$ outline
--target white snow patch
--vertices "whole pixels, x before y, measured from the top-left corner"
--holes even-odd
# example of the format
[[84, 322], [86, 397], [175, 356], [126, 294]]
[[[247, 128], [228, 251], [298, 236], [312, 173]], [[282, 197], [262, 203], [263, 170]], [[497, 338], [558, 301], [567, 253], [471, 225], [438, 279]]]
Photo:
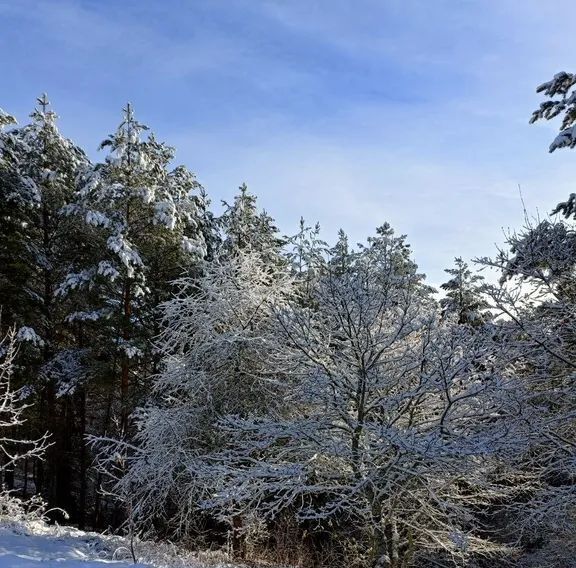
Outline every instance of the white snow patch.
[[124, 568], [130, 566], [144, 568], [150, 564], [134, 564], [127, 561], [114, 559], [114, 551], [106, 549], [105, 542], [96, 535], [69, 528], [47, 526], [38, 521], [27, 526], [23, 525], [4, 526], [0, 527], [0, 568], [37, 568], [41, 566], [65, 568], [103, 568], [110, 565]]
[[3, 520], [0, 524], [0, 568], [38, 568], [42, 566], [50, 568], [137, 568], [239, 568], [234, 565], [177, 548], [172, 545], [141, 541], [135, 541], [134, 548], [138, 562], [134, 564], [130, 552], [130, 543], [127, 538], [90, 532], [85, 532], [68, 526], [49, 525], [42, 521], [10, 522]]
[[16, 337], [17, 341], [29, 342], [36, 346], [41, 347], [44, 345], [44, 342], [40, 336], [36, 332], [32, 327], [22, 326], [18, 331]]

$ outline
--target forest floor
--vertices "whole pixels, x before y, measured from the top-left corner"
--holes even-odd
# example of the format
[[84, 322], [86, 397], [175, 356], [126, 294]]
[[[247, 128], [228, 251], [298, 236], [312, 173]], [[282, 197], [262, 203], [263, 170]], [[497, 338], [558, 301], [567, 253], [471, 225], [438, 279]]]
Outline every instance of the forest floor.
[[39, 567], [68, 568], [131, 568], [236, 568], [232, 564], [213, 556], [197, 554], [178, 549], [172, 545], [138, 541], [133, 545], [137, 562], [133, 560], [128, 539], [121, 537], [81, 531], [72, 527], [49, 525], [41, 521], [0, 523], [0, 568], [41, 568]]

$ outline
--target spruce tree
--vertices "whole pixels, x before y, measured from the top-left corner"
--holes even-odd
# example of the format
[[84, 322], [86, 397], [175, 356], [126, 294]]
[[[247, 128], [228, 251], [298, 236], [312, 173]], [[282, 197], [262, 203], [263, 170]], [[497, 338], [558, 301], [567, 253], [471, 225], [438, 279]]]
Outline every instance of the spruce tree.
[[224, 202], [225, 210], [218, 220], [222, 233], [222, 253], [229, 256], [235, 256], [241, 251], [258, 253], [265, 259], [274, 264], [285, 264], [284, 260], [280, 258], [281, 249], [286, 244], [286, 240], [280, 237], [274, 220], [266, 212], [258, 210], [256, 196], [248, 191], [246, 184], [242, 184], [232, 204]]
[[151, 341], [160, 332], [158, 306], [170, 296], [172, 281], [193, 268], [194, 264], [206, 254], [203, 225], [205, 204], [200, 186], [192, 173], [182, 166], [170, 169], [175, 150], [157, 141], [153, 134], [146, 135], [149, 128], [137, 121], [129, 103], [123, 111], [123, 119], [118, 129], [101, 144], [100, 148], [110, 150], [104, 161], [88, 168], [81, 175], [75, 201], [66, 209], [69, 215], [81, 219], [87, 232], [91, 235], [90, 254], [80, 259], [74, 270], [67, 275], [59, 289], [60, 294], [77, 298], [89, 295], [89, 308], [79, 310], [69, 319], [88, 322], [91, 328], [91, 347], [93, 359], [102, 362], [100, 372], [107, 387], [107, 406], [113, 410], [106, 413], [102, 428], [110, 429], [112, 419], [117, 418], [120, 431], [124, 431], [135, 400], [142, 394], [143, 380], [157, 370], [158, 358]]
[[[66, 322], [69, 312], [70, 304], [56, 293], [70, 263], [71, 244], [76, 237], [77, 225], [62, 212], [73, 198], [76, 175], [88, 162], [84, 152], [58, 132], [56, 114], [51, 110], [47, 95], [42, 95], [37, 101], [37, 107], [31, 115], [31, 123], [2, 133], [0, 147], [0, 208], [2, 219], [0, 226], [0, 301], [3, 311], [2, 324], [17, 328], [16, 339], [20, 342], [17, 363], [16, 381], [26, 381], [30, 391], [36, 394], [40, 402], [33, 408], [36, 416], [27, 423], [39, 433], [47, 428], [53, 433], [52, 444], [46, 454], [45, 466], [41, 461], [35, 464], [35, 485], [53, 504], [70, 510], [74, 509], [71, 484], [72, 474], [71, 453], [74, 413], [70, 400], [61, 396], [68, 389], [72, 367], [78, 363], [74, 336]], [[24, 462], [24, 488], [27, 483], [28, 463]]]
[[445, 297], [440, 300], [443, 316], [453, 315], [459, 324], [465, 324], [477, 326], [491, 318], [488, 311], [489, 305], [487, 301], [482, 295], [481, 288], [484, 278], [472, 272], [462, 258], [458, 257], [454, 259], [455, 267], [444, 271], [452, 277], [439, 287], [446, 292]]
[[[560, 131], [549, 146], [549, 153], [561, 148], [576, 148], [576, 74], [561, 71], [550, 80], [538, 86], [536, 92], [542, 94], [548, 99], [541, 103], [539, 108], [532, 113], [529, 123], [534, 123], [540, 120], [551, 120], [559, 116], [562, 117]], [[576, 217], [576, 193], [571, 193], [567, 200], [558, 204], [551, 213], [562, 213], [566, 218]]]

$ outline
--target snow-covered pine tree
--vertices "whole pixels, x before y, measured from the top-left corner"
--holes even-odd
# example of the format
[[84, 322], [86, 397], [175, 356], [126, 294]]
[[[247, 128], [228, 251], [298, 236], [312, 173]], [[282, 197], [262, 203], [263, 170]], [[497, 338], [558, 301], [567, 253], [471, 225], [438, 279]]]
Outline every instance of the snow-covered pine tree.
[[10, 201], [12, 196], [16, 197], [18, 193], [19, 179], [16, 168], [16, 159], [14, 155], [11, 135], [5, 132], [5, 127], [16, 124], [16, 119], [0, 109], [0, 202], [3, 206], [0, 210], [0, 228], [1, 232], [0, 249], [0, 266], [12, 266], [10, 279], [6, 268], [0, 272], [0, 306], [11, 306], [22, 289], [18, 277], [23, 273], [22, 269], [18, 270], [14, 265], [16, 258], [22, 258], [21, 250], [17, 254], [16, 249], [22, 249], [23, 239], [22, 232], [23, 228], [22, 224], [23, 212], [19, 210], [22, 206], [19, 200], [14, 199], [12, 204]]
[[242, 251], [249, 251], [259, 253], [268, 264], [286, 263], [280, 252], [286, 243], [285, 239], [280, 237], [274, 220], [264, 211], [259, 211], [257, 205], [257, 197], [249, 191], [246, 184], [242, 184], [232, 204], [224, 202], [225, 210], [218, 220], [222, 233], [222, 254], [233, 256]]
[[351, 253], [348, 236], [341, 228], [338, 232], [338, 239], [334, 247], [330, 251], [329, 257], [332, 270], [337, 274], [343, 274], [350, 268], [350, 264], [353, 260], [354, 255]]
[[[31, 115], [32, 121], [28, 125], [3, 132], [0, 147], [1, 157], [0, 184], [2, 204], [0, 211], [4, 217], [2, 227], [9, 231], [18, 227], [16, 251], [8, 251], [10, 244], [3, 243], [3, 253], [9, 257], [0, 270], [11, 273], [5, 278], [18, 280], [22, 272], [28, 273], [18, 286], [27, 296], [19, 301], [4, 302], [3, 324], [10, 326], [14, 325], [30, 327], [27, 337], [35, 337], [36, 344], [43, 344], [44, 360], [48, 360], [59, 317], [54, 312], [59, 304], [54, 293], [66, 264], [64, 257], [71, 227], [70, 223], [61, 211], [73, 196], [75, 175], [88, 162], [84, 153], [70, 141], [62, 137], [56, 126], [57, 115], [49, 109], [50, 104], [45, 94], [37, 100], [38, 106]], [[35, 312], [32, 322], [16, 312], [20, 309], [30, 309]]]
[[15, 119], [0, 110], [0, 268], [0, 305], [4, 310], [4, 331], [10, 328], [15, 322], [17, 318], [12, 312], [16, 310], [18, 305], [22, 310], [28, 304], [24, 291], [24, 286], [31, 275], [26, 260], [26, 240], [25, 233], [30, 206], [34, 201], [27, 190], [22, 197], [22, 192], [25, 188], [17, 167], [18, 161], [15, 151], [20, 148], [10, 131], [5, 131], [6, 126], [16, 124]]
[[[299, 230], [294, 236], [289, 239], [291, 250], [286, 254], [292, 264], [292, 269], [294, 274], [307, 280], [312, 279], [315, 268], [324, 263], [324, 254], [328, 247], [327, 243], [320, 238], [320, 226], [318, 222], [312, 227], [308, 226], [302, 217], [299, 222]], [[308, 276], [308, 272], [313, 273]]]
[[576, 130], [573, 125], [576, 121], [576, 92], [574, 88], [576, 84], [576, 75], [571, 73], [563, 72], [559, 72], [550, 80], [538, 86], [536, 90], [537, 93], [543, 93], [549, 100], [542, 102], [539, 108], [533, 112], [530, 120], [530, 124], [542, 119], [551, 120], [562, 114], [562, 119], [560, 132], [551, 144], [549, 148], [549, 152], [554, 152], [556, 149], [565, 147], [572, 148], [576, 146]]
[[289, 247], [286, 256], [291, 264], [292, 271], [299, 293], [302, 303], [307, 303], [311, 301], [311, 295], [317, 281], [317, 278], [321, 271], [326, 261], [326, 254], [329, 246], [320, 237], [320, 226], [317, 222], [313, 228], [306, 225], [304, 218], [300, 218], [298, 233], [289, 239]]
[[34, 417], [28, 421], [31, 429], [43, 432], [47, 427], [53, 434], [53, 444], [46, 454], [46, 467], [41, 463], [34, 464], [34, 478], [36, 486], [55, 505], [72, 509], [70, 478], [69, 445], [72, 438], [72, 412], [67, 401], [58, 401], [58, 393], [69, 378], [68, 368], [57, 364], [63, 353], [71, 360], [75, 358], [74, 339], [65, 322], [69, 307], [68, 302], [56, 293], [58, 284], [64, 277], [70, 262], [70, 253], [77, 226], [62, 210], [72, 200], [77, 172], [89, 162], [82, 150], [61, 135], [56, 124], [56, 117], [45, 94], [38, 99], [30, 124], [2, 132], [0, 146], [0, 300], [3, 324], [17, 327], [16, 340], [20, 342], [16, 380], [27, 384], [37, 395], [39, 403], [33, 407]]
[[[193, 267], [206, 253], [202, 224], [205, 217], [204, 194], [194, 175], [183, 166], [171, 168], [174, 150], [146, 132], [149, 128], [137, 121], [129, 103], [123, 111], [123, 119], [117, 130], [99, 146], [110, 151], [104, 162], [85, 168], [80, 177], [75, 201], [66, 208], [68, 215], [81, 220], [89, 237], [89, 252], [78, 259], [75, 267], [61, 282], [58, 292], [61, 296], [79, 300], [79, 309], [68, 317], [68, 322], [83, 321], [89, 326], [91, 356], [100, 366], [100, 385], [105, 387], [105, 411], [101, 428], [110, 432], [112, 420], [117, 419], [120, 432], [126, 430], [128, 417], [141, 393], [142, 381], [157, 370], [158, 356], [151, 341], [160, 330], [159, 305], [171, 295], [171, 282]], [[86, 295], [90, 299], [87, 309], [82, 304]]]
[[9, 125], [17, 124], [15, 117], [7, 113], [2, 109], [0, 107], [0, 130]]
[[458, 256], [454, 262], [454, 268], [444, 270], [452, 277], [439, 287], [446, 292], [444, 297], [439, 301], [444, 316], [452, 316], [456, 318], [457, 323], [477, 326], [490, 319], [489, 304], [482, 294], [481, 287], [484, 279], [481, 275], [473, 273], [466, 262]]
[[[553, 152], [560, 148], [574, 148], [576, 144], [576, 74], [561, 71], [550, 80], [538, 86], [536, 91], [549, 99], [541, 103], [539, 108], [533, 112], [530, 120], [530, 124], [542, 119], [551, 120], [559, 116], [562, 117], [559, 133], [550, 145], [549, 151]], [[576, 217], [576, 193], [571, 193], [567, 201], [559, 203], [552, 212], [554, 214], [560, 212], [566, 217]]]

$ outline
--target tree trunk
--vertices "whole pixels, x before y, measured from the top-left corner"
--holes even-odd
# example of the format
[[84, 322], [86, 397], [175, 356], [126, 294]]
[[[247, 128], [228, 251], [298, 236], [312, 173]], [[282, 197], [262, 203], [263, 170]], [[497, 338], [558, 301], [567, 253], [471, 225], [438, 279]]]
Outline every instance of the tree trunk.
[[241, 534], [243, 526], [243, 520], [241, 515], [235, 515], [232, 519], [232, 551], [235, 558], [243, 559], [245, 555], [244, 536]]
[[[125, 432], [127, 427], [128, 417], [130, 412], [129, 405], [129, 358], [124, 351], [121, 358], [121, 406], [120, 427], [121, 433]], [[124, 287], [123, 300], [123, 325], [122, 336], [125, 343], [130, 339], [131, 313], [131, 291], [130, 282], [127, 280]]]
[[78, 528], [82, 530], [85, 528], [86, 514], [87, 473], [87, 452], [85, 436], [86, 436], [86, 389], [82, 387], [79, 394], [79, 406], [80, 434], [79, 438], [80, 448], [79, 464], [80, 474], [80, 481], [78, 505]]
[[[378, 528], [373, 535], [373, 568], [400, 568], [405, 565], [404, 560], [405, 555], [401, 552], [400, 539], [396, 520], [392, 517], [381, 521], [382, 528]], [[411, 551], [409, 546], [406, 550]]]

